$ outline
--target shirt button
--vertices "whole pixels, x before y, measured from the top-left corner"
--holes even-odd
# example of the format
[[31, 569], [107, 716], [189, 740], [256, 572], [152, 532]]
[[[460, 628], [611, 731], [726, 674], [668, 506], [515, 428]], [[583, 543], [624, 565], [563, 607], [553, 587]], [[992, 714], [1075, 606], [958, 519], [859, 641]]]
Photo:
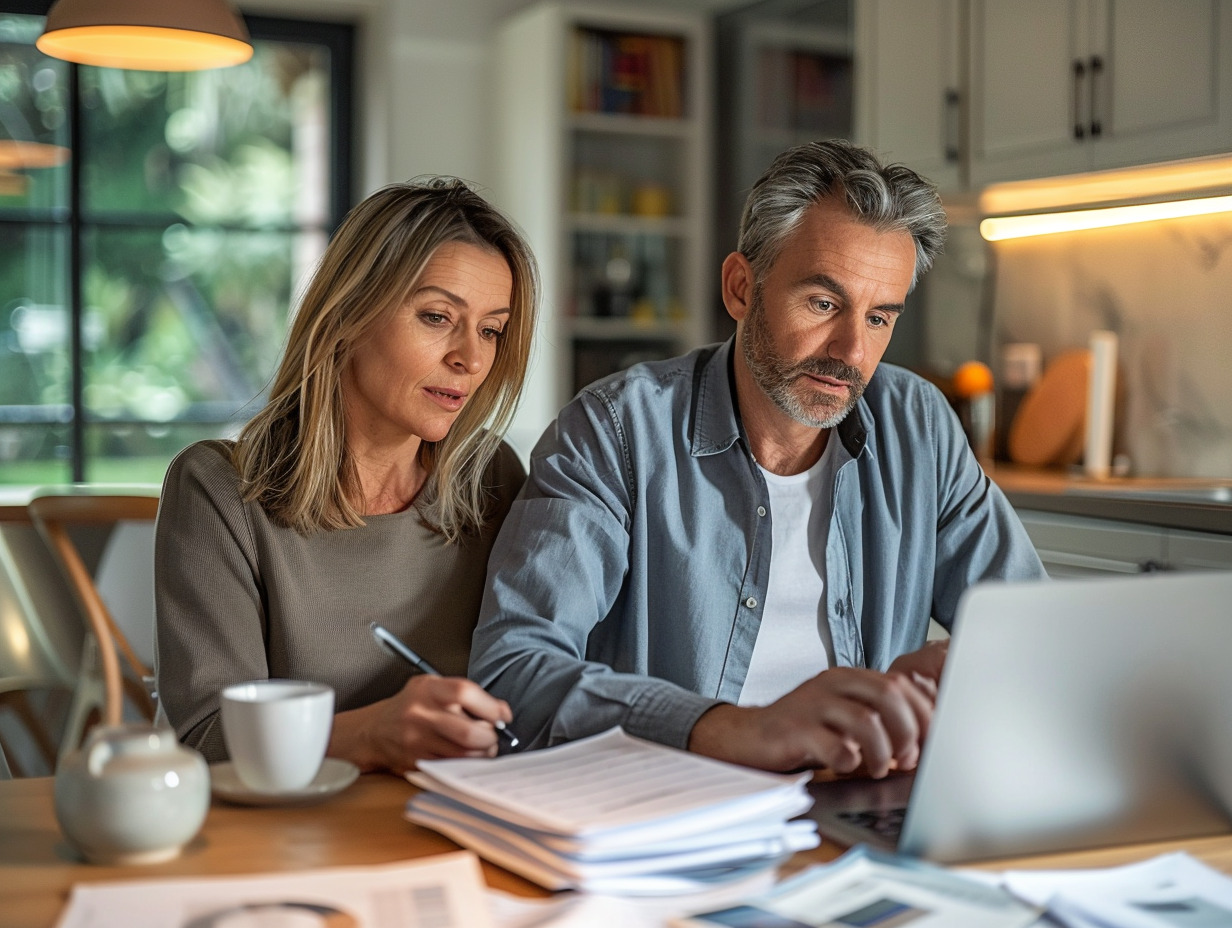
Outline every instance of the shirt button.
[[753, 597], [750, 597], [745, 600], [745, 604], [747, 608], [752, 609], [756, 608], [757, 604], [757, 600]]
[[763, 506], [759, 506], [757, 509], [757, 513], [759, 517], [765, 517], [767, 509]]

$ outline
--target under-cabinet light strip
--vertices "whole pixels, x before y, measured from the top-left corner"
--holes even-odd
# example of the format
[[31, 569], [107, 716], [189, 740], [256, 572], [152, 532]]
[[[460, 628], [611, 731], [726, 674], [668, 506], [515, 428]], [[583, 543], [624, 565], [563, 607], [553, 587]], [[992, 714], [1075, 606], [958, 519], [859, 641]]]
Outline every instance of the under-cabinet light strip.
[[1209, 197], [1113, 207], [1014, 216], [992, 217], [982, 220], [979, 227], [982, 236], [987, 242], [1091, 229], [1232, 211], [1232, 196]]

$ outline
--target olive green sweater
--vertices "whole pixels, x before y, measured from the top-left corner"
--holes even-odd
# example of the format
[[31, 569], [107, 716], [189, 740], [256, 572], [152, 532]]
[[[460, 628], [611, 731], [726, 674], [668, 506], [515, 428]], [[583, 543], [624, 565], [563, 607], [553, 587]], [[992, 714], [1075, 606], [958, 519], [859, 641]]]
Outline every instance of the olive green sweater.
[[423, 524], [414, 506], [400, 513], [367, 517], [362, 527], [304, 535], [273, 523], [260, 505], [240, 499], [238, 474], [230, 462], [230, 442], [208, 441], [189, 446], [172, 463], [164, 483], [156, 531], [155, 576], [158, 693], [177, 735], [212, 762], [227, 759], [218, 710], [220, 689], [232, 683], [269, 677], [310, 680], [331, 685], [336, 693], [336, 711], [354, 709], [391, 696], [405, 684], [409, 668], [377, 647], [368, 630], [372, 620], [387, 626], [444, 674], [464, 675], [482, 593], [489, 551], [496, 533], [525, 477], [523, 467], [510, 447], [503, 444], [488, 469], [487, 484], [494, 496], [493, 516], [483, 531], [452, 545]]

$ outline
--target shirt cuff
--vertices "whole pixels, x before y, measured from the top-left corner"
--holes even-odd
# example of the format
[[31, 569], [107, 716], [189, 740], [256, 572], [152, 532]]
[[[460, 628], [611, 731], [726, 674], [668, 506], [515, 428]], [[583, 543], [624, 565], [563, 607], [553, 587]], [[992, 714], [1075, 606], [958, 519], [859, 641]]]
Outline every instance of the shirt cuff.
[[638, 695], [627, 716], [625, 730], [630, 735], [685, 750], [692, 730], [698, 719], [708, 710], [725, 701], [702, 696], [663, 681], [661, 685], [648, 687]]

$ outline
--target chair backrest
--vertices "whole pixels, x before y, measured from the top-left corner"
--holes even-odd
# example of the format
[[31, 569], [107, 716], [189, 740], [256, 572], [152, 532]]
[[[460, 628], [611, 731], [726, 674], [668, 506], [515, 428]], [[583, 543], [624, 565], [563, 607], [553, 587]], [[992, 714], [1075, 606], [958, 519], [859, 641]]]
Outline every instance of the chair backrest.
[[[7, 752], [6, 762], [13, 774], [22, 775], [37, 771], [41, 763], [54, 770], [58, 722], [62, 714], [62, 698], [75, 690], [82, 658], [85, 627], [81, 609], [64, 582], [58, 562], [33, 525], [23, 497], [21, 501], [0, 503], [0, 707], [16, 728], [0, 731], [0, 753]], [[23, 730], [26, 737], [11, 740], [9, 736]], [[0, 779], [4, 779], [4, 765], [0, 765]]]
[[[103, 720], [107, 725], [121, 722], [126, 687], [120, 659], [128, 665], [132, 678], [139, 682], [152, 675], [152, 669], [141, 659], [107, 607], [95, 581], [69, 531], [71, 526], [103, 526], [135, 521], [153, 521], [157, 515], [158, 497], [151, 495], [89, 493], [38, 495], [27, 504], [31, 519], [59, 561], [62, 570], [81, 607], [90, 629], [97, 641], [102, 670], [103, 694]], [[153, 717], [153, 707], [139, 686], [127, 688], [130, 697], [135, 699], [148, 716]]]
[[37, 531], [24, 503], [0, 506], [0, 691], [70, 688], [79, 668], [84, 628], [81, 612], [71, 592], [63, 585], [59, 564]]

